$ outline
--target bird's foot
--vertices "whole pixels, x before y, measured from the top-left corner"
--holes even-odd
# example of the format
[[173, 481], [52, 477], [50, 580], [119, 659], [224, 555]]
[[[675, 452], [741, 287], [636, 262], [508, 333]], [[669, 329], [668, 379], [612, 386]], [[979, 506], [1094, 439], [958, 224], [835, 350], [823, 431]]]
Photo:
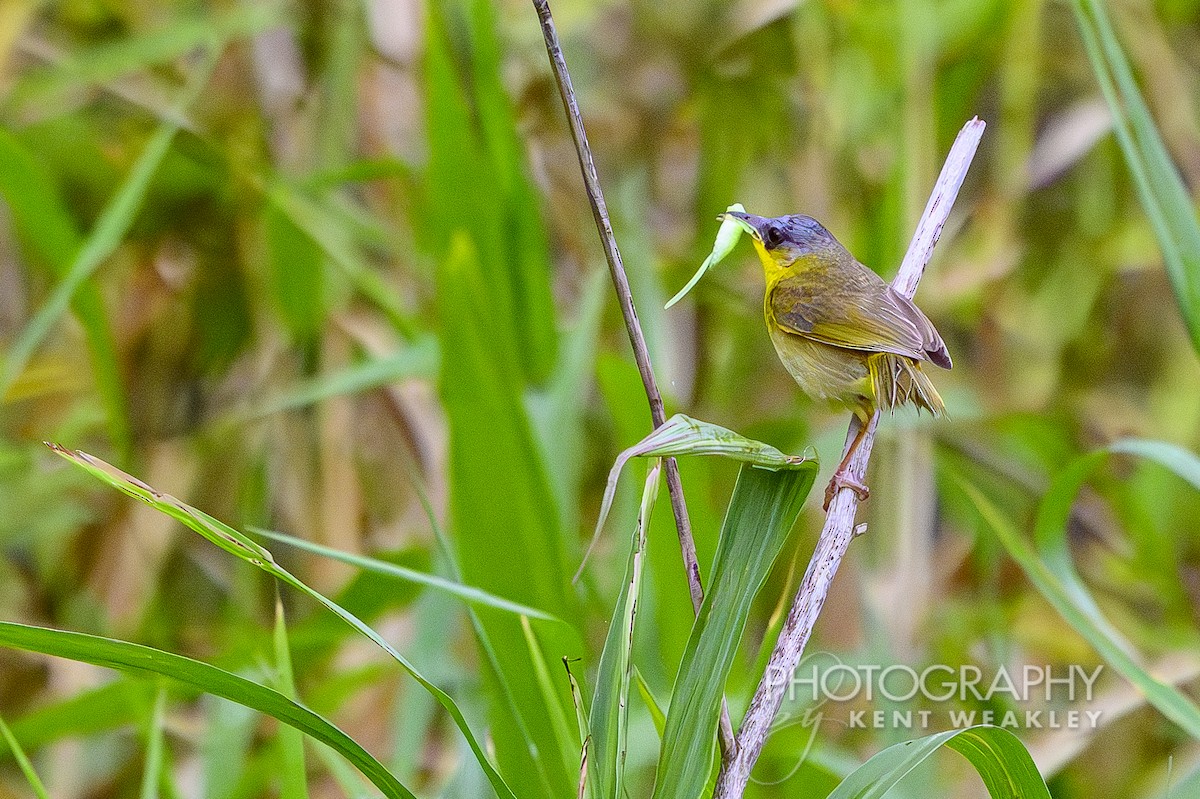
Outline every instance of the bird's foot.
[[827, 512], [833, 499], [842, 488], [849, 488], [855, 493], [860, 501], [866, 500], [870, 493], [867, 486], [850, 475], [848, 470], [839, 469], [834, 474], [826, 489], [823, 509]]

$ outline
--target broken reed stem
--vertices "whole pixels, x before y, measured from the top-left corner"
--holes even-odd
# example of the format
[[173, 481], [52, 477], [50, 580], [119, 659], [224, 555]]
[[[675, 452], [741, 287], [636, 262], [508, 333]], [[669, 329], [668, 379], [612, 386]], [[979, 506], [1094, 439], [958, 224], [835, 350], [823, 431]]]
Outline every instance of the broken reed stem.
[[[532, 0], [538, 14], [551, 66], [564, 107], [576, 149], [587, 194], [643, 385], [649, 403], [654, 429], [665, 423], [664, 406], [653, 371], [649, 352], [637, 315], [627, 277], [613, 231], [571, 80], [547, 0]], [[690, 591], [694, 613], [698, 614], [704, 597], [701, 575], [678, 467], [675, 458], [665, 458], [665, 476]], [[722, 753], [731, 753], [735, 742], [727, 707], [723, 700], [720, 724], [720, 738]]]
[[[826, 598], [832, 581], [855, 533], [855, 516], [859, 501], [853, 490], [843, 489], [833, 498], [812, 557], [737, 736], [733, 753], [723, 758], [714, 799], [740, 799], [781, 705], [792, 675], [800, 660]], [[985, 126], [983, 121], [973, 117], [960, 131], [951, 149], [892, 286], [897, 291], [911, 298], [930, 258], [977, 148]], [[871, 421], [865, 438], [850, 463], [850, 473], [859, 483], [864, 480], [879, 416], [878, 411]], [[858, 429], [858, 422], [853, 416], [846, 440], [848, 447]]]

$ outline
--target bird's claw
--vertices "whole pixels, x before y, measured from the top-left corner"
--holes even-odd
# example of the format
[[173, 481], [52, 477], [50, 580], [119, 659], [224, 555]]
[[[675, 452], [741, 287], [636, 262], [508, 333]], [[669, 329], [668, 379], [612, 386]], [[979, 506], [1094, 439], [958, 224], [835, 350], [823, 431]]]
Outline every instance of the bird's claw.
[[849, 473], [838, 470], [833, 476], [826, 489], [823, 509], [827, 512], [833, 499], [842, 488], [849, 488], [856, 494], [860, 502], [866, 500], [870, 493], [867, 486], [853, 477]]

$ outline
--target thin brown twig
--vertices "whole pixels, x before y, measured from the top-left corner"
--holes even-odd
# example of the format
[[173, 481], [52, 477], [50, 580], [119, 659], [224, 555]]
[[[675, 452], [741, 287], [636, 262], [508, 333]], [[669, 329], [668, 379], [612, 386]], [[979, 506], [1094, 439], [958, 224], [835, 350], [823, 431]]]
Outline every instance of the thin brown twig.
[[[737, 736], [733, 754], [724, 756], [714, 799], [740, 799], [784, 697], [792, 675], [799, 662], [829, 591], [830, 586], [851, 541], [856, 536], [855, 515], [860, 501], [854, 491], [842, 489], [833, 499], [812, 557]], [[963, 127], [953, 145], [892, 286], [907, 297], [912, 297], [958, 193], [985, 127], [981, 120], [974, 118]], [[878, 417], [877, 412], [871, 421], [865, 438], [850, 463], [850, 471], [856, 481], [863, 482], [872, 447]], [[846, 440], [848, 446], [859, 428], [853, 416]]]
[[[640, 375], [649, 404], [654, 429], [665, 423], [664, 405], [655, 378], [648, 349], [638, 318], [621, 255], [614, 236], [607, 209], [570, 76], [547, 0], [532, 0], [538, 14], [551, 66], [564, 107], [577, 153], [586, 190]], [[675, 458], [665, 458], [665, 471], [669, 497], [675, 521], [694, 612], [698, 614], [704, 597], [703, 586], [679, 471]], [[719, 732], [722, 751], [727, 754], [732, 752], [735, 742], [727, 706], [723, 701]]]

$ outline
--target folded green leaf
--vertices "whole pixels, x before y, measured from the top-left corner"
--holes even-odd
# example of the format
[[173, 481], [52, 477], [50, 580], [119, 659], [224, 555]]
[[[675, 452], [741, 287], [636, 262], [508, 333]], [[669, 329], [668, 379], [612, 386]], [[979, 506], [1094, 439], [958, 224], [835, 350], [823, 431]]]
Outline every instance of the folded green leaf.
[[611, 469], [592, 541], [575, 576], [577, 581], [602, 530], [614, 499], [618, 480], [625, 465], [632, 457], [668, 457], [686, 455], [720, 455], [766, 470], [804, 470], [816, 467], [816, 457], [788, 455], [774, 447], [746, 437], [728, 429], [677, 413], [636, 445], [620, 453]]

